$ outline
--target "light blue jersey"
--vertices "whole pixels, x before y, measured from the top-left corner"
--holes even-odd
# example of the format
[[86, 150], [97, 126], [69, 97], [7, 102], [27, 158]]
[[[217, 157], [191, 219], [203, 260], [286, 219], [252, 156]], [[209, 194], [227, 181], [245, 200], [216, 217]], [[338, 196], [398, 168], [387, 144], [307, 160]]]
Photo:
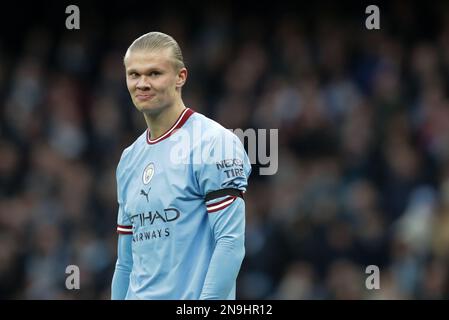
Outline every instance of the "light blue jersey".
[[244, 254], [245, 207], [243, 197], [251, 170], [250, 162], [242, 144], [237, 136], [214, 121], [187, 108], [182, 113], [170, 130], [156, 140], [150, 140], [148, 130], [123, 152], [117, 170], [117, 180], [119, 209], [117, 230], [119, 234], [118, 258], [112, 284], [112, 299], [235, 299], [235, 284]]

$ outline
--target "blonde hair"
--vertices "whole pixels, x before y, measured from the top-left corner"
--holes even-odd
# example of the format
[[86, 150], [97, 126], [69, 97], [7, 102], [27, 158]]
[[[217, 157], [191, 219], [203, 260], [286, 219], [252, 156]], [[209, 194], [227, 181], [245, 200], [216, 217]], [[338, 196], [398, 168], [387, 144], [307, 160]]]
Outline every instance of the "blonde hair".
[[182, 52], [178, 44], [174, 38], [166, 34], [159, 32], [150, 32], [141, 36], [135, 40], [130, 46], [126, 52], [125, 59], [129, 52], [140, 50], [145, 50], [154, 51], [166, 49], [171, 48], [172, 55], [174, 62], [175, 67], [177, 71], [178, 71], [185, 66], [183, 57]]

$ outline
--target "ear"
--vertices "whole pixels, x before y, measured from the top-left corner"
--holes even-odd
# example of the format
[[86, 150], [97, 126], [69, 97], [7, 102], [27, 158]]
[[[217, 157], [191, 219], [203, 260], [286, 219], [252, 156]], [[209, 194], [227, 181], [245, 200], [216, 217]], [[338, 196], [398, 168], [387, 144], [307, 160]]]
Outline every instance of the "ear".
[[188, 73], [186, 68], [185, 67], [180, 69], [177, 75], [176, 86], [177, 88], [181, 88], [185, 83], [186, 82]]

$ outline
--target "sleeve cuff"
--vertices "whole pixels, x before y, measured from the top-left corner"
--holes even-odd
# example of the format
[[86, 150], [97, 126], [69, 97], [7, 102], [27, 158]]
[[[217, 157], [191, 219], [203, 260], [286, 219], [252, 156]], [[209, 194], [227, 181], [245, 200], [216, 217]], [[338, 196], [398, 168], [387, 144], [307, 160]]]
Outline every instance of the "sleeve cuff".
[[130, 234], [134, 233], [132, 231], [132, 225], [127, 226], [125, 225], [117, 225], [117, 233], [120, 234]]

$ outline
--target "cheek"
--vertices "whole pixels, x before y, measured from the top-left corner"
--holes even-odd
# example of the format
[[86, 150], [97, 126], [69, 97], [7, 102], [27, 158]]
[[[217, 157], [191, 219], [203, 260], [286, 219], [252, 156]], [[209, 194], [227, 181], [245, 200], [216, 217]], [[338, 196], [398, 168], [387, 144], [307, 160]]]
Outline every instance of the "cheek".
[[170, 82], [168, 86], [169, 86], [169, 91], [172, 93], [176, 92], [176, 81], [174, 80]]
[[133, 90], [134, 86], [133, 83], [131, 81], [127, 80], [127, 83], [126, 81], [128, 91], [132, 92], [134, 89]]
[[164, 81], [166, 82], [160, 84], [160, 86], [158, 86], [160, 92], [163, 92], [164, 95], [171, 95], [173, 90], [173, 84], [171, 82], [167, 81]]

